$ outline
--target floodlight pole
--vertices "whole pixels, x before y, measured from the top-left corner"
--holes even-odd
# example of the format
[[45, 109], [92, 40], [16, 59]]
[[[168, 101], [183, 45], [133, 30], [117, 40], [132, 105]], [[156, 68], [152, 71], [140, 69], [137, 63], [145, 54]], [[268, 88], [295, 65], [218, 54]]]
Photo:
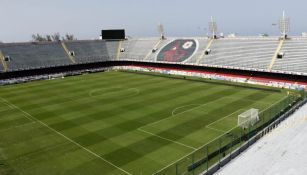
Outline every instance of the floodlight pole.
[[[286, 33], [286, 28], [285, 24], [283, 23], [283, 33], [282, 34], [285, 39]], [[285, 20], [285, 11], [283, 11], [283, 15], [282, 20], [284, 22]]]
[[215, 36], [216, 30], [215, 32], [214, 23], [213, 16], [211, 16], [211, 22], [213, 25], [212, 32], [212, 36]]
[[281, 20], [280, 18], [279, 27], [279, 29], [282, 35], [282, 38], [285, 39], [287, 38], [287, 35], [290, 29], [290, 19], [286, 17], [285, 12], [284, 10], [283, 13]]
[[159, 23], [158, 26], [158, 31], [160, 35], [160, 39], [162, 40], [165, 39], [164, 27], [163, 27], [162, 23]]
[[211, 16], [211, 19], [209, 23], [209, 31], [211, 32], [213, 40], [214, 39], [216, 39], [217, 33], [217, 25], [213, 18], [213, 16]]

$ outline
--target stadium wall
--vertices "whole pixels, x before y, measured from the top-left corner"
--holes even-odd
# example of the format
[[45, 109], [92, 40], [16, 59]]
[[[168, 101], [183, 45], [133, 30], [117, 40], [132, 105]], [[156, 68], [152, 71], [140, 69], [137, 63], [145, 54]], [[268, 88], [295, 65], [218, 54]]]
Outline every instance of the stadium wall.
[[230, 69], [188, 65], [159, 63], [150, 62], [150, 63], [145, 62], [127, 61], [109, 61], [105, 62], [100, 62], [82, 64], [78, 64], [63, 66], [44, 68], [28, 70], [17, 71], [11, 72], [4, 72], [0, 74], [0, 80], [5, 81], [15, 79], [22, 79], [27, 77], [31, 77], [43, 75], [48, 75], [61, 73], [78, 72], [86, 72], [99, 69], [116, 67], [116, 69], [121, 69], [145, 71], [154, 71], [159, 73], [199, 77], [204, 78], [237, 82], [262, 85], [282, 88], [297, 89], [299, 90], [307, 88], [307, 77], [302, 75], [294, 75], [278, 73], [263, 72], [243, 70]]

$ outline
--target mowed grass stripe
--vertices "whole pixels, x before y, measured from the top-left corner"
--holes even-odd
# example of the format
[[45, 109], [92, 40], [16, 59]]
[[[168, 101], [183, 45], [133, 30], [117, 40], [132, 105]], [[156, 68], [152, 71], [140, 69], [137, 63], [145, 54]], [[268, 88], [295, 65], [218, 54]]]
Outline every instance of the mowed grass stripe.
[[[22, 92], [22, 96], [18, 93], [14, 94], [7, 98], [9, 99], [13, 102], [14, 102], [18, 101], [20, 107], [27, 107], [27, 105], [31, 105], [31, 104], [33, 102], [37, 102], [33, 104], [32, 105], [37, 105], [34, 108], [38, 106], [44, 105], [44, 101], [47, 104], [53, 103], [53, 102], [57, 103], [62, 102], [67, 102], [71, 101], [72, 96], [74, 100], [78, 100], [78, 99], [83, 97], [87, 98], [89, 96], [88, 95], [87, 91], [91, 90], [93, 88], [98, 87], [96, 88], [104, 87], [108, 84], [113, 84], [114, 80], [114, 84], [119, 83], [123, 81], [123, 79], [112, 79], [106, 83], [107, 82], [101, 81], [97, 81], [92, 83], [86, 84], [88, 83], [78, 84], [76, 83], [69, 86], [66, 85], [64, 81], [62, 87], [53, 86], [51, 82], [48, 82], [49, 86], [46, 86], [47, 89], [36, 90], [28, 89], [27, 93]], [[133, 77], [129, 79], [129, 82], [135, 82], [139, 83], [140, 77]], [[21, 103], [19, 102], [24, 102], [25, 106]], [[48, 93], [46, 93], [46, 90], [48, 90]], [[146, 80], [150, 81], [151, 80], [145, 79]], [[80, 96], [79, 92], [81, 92]], [[34, 99], [36, 100], [31, 100]]]
[[[178, 140], [189, 134], [190, 134], [199, 129], [199, 123], [201, 128], [204, 125], [199, 120], [195, 119], [190, 119], [192, 120], [187, 123], [181, 124], [174, 127], [162, 133], [159, 133], [159, 136], [173, 140], [177, 141]], [[140, 142], [131, 144], [131, 145], [122, 148], [106, 155], [104, 155], [107, 159], [111, 160], [116, 158], [117, 156], [122, 154], [125, 152], [130, 151], [132, 155], [125, 159], [122, 159], [116, 163], [122, 166], [139, 158], [143, 156], [142, 155], [136, 152], [142, 152], [141, 148], [137, 147], [137, 145], [143, 145], [147, 141], [145, 140], [141, 140]], [[152, 145], [150, 148], [146, 148], [146, 153], [150, 153], [151, 152], [156, 151], [156, 149], [160, 149]], [[194, 126], [196, 127], [189, 127], [188, 129], [190, 130], [182, 130], [182, 128], [187, 128], [186, 126], [190, 126], [192, 124], [196, 125]], [[173, 129], [176, 132], [180, 133], [180, 135], [178, 134], [174, 134]], [[172, 133], [171, 138], [170, 135], [171, 131]], [[183, 131], [182, 135], [180, 131]], [[147, 138], [150, 139], [152, 138]]]
[[[126, 101], [125, 106], [118, 105], [106, 106], [101, 107], [103, 108], [98, 108], [92, 111], [96, 111], [102, 114], [99, 116], [104, 115], [99, 119], [106, 119], [111, 115], [108, 115], [108, 114], [112, 114], [116, 116], [115, 114], [121, 115], [123, 113], [131, 113], [138, 112], [136, 111], [140, 108], [136, 107], [145, 104], [144, 107], [145, 108], [147, 107], [146, 103], [150, 103], [152, 104], [147, 106], [153, 106], [152, 110], [155, 111], [160, 110], [161, 110], [162, 109], [154, 108], [155, 104], [160, 103], [163, 99], [166, 103], [168, 101], [172, 101], [174, 96], [181, 94], [187, 90], [192, 90], [195, 88], [191, 88], [187, 89], [186, 87], [181, 87], [183, 88], [178, 88], [171, 93], [170, 93], [161, 97], [156, 93], [160, 92], [159, 91], [151, 89], [148, 91], [153, 91], [152, 95], [153, 94], [157, 94], [158, 95], [154, 95], [150, 97], [150, 99], [143, 100], [144, 96], [140, 97], [135, 97], [140, 99], [138, 100], [130, 100], [130, 99]], [[90, 115], [82, 116], [84, 118], [89, 118], [97, 116], [97, 113], [94, 113], [94, 116]], [[138, 115], [142, 117], [145, 117], [146, 112], [145, 114]], [[120, 111], [115, 109], [120, 108]], [[80, 105], [84, 105], [88, 106], [86, 104], [82, 104]], [[195, 87], [196, 90], [199, 87]], [[77, 121], [80, 118], [76, 118]], [[107, 114], [105, 117], [104, 114]], [[143, 93], [146, 91], [142, 91]], [[158, 114], [160, 114], [160, 111], [159, 112]], [[125, 117], [125, 116], [126, 115], [122, 116]], [[94, 119], [97, 120], [97, 118]]]
[[[167, 129], [157, 134], [163, 137], [169, 138], [173, 140], [178, 140], [185, 137], [190, 134], [191, 134], [196, 131], [201, 129], [204, 128], [204, 123], [211, 123], [223, 117], [232, 113], [235, 111], [246, 107], [249, 104], [247, 104], [239, 99], [240, 100], [232, 100], [226, 101], [225, 99], [225, 103], [221, 103], [219, 104], [219, 108], [212, 110], [205, 110], [209, 112], [207, 113], [204, 111], [200, 113], [192, 111], [189, 111], [189, 114], [184, 114], [190, 116], [192, 116], [185, 120], [177, 120], [181, 122], [179, 123], [176, 122], [176, 116], [171, 122], [173, 123], [168, 122], [164, 124]], [[249, 97], [253, 97], [258, 96], [256, 97], [260, 100], [265, 97], [265, 95], [260, 93], [253, 93], [255, 94], [248, 95], [247, 98]], [[159, 125], [163, 125], [163, 123], [159, 123]], [[164, 126], [156, 126], [160, 128]], [[200, 145], [195, 145], [193, 146], [197, 147]]]
[[[92, 122], [90, 121], [93, 120], [89, 115], [90, 113], [87, 111], [96, 111], [95, 117], [96, 115], [97, 117], [97, 111], [102, 114], [107, 114], [113, 113], [111, 112], [117, 109], [112, 110], [109, 112], [105, 111], [101, 111], [101, 109], [107, 108], [107, 109], [111, 107], [105, 106], [103, 103], [101, 106], [95, 107], [95, 102], [98, 103], [95, 101], [94, 100], [93, 105], [90, 105], [82, 103], [73, 103], [73, 107], [65, 105], [67, 106], [65, 107], [72, 111], [79, 111], [82, 115], [82, 111], [86, 111], [84, 112], [88, 114], [84, 116], [83, 116], [86, 121], [86, 119], [91, 120], [88, 122]], [[44, 115], [40, 114], [40, 116], [42, 116], [46, 115], [47, 119], [48, 118], [61, 115], [62, 114], [64, 114], [68, 112], [68, 110], [64, 108], [60, 107], [61, 108], [56, 108], [50, 111], [58, 111], [55, 113], [50, 113], [49, 111], [45, 111], [45, 115], [43, 112]], [[110, 115], [106, 117], [113, 116], [111, 115]], [[100, 114], [99, 116], [101, 116]], [[46, 119], [45, 117], [44, 119]], [[93, 110], [90, 110], [91, 109]]]
[[[128, 120], [124, 118], [120, 118], [118, 121], [121, 123], [114, 125], [114, 124], [109, 127], [105, 128], [102, 129], [98, 131], [90, 132], [75, 139], [81, 142], [87, 146], [98, 143], [111, 138], [125, 133], [136, 129], [139, 127], [144, 125], [144, 123], [142, 123], [136, 120]], [[68, 123], [66, 124], [61, 124], [58, 126], [64, 126], [62, 127], [57, 129], [69, 129], [69, 127]], [[85, 124], [83, 123], [78, 123], [76, 124], [72, 124], [72, 127], [76, 127], [79, 125]], [[51, 125], [57, 128], [56, 125]], [[142, 114], [139, 116], [142, 117]]]
[[[40, 81], [36, 81], [23, 84], [9, 85], [1, 88], [3, 89], [4, 94], [8, 96], [12, 95], [16, 93], [22, 93], [32, 91], [34, 92], [38, 90], [49, 90], [50, 84], [54, 87], [60, 88], [64, 88], [68, 86], [68, 85], [79, 84], [83, 84], [83, 82], [86, 82], [90, 84], [99, 82], [104, 83], [115, 81], [119, 79], [124, 79], [127, 77], [132, 77], [130, 75], [114, 72], [105, 72], [104, 74], [108, 76], [101, 76], [101, 73], [76, 76], [67, 77], [64, 79], [59, 79]], [[110, 79], [110, 76], [112, 76], [112, 79]], [[107, 80], [107, 82], [105, 81], [103, 80]]]
[[43, 126], [44, 126], [50, 130], [54, 132], [60, 136], [64, 138], [68, 141], [75, 145], [81, 149], [82, 149], [90, 154], [91, 154], [97, 158], [100, 159], [106, 163], [118, 169], [126, 174], [131, 175], [130, 173], [116, 165], [104, 158], [87, 148], [76, 142], [70, 138], [63, 134], [52, 128], [47, 124], [41, 121], [27, 112], [19, 108], [18, 106], [14, 105], [8, 101], [7, 102], [14, 106], [14, 108], [18, 110], [22, 113], [23, 113], [26, 118], [30, 118]]
[[[218, 108], [226, 108], [225, 114], [234, 112], [236, 108], [253, 100], [258, 101], [278, 99], [278, 93], [273, 93], [272, 98], [261, 98], [250, 95], [258, 92], [260, 97], [270, 94], [261, 90], [250, 89], [224, 85], [218, 85], [207, 83], [171, 79], [163, 77], [148, 76], [118, 72], [108, 72], [57, 80], [39, 82], [43, 87], [23, 88], [23, 85], [19, 85], [20, 92], [8, 93], [1, 91], [0, 96], [5, 95], [9, 100], [13, 100], [16, 105], [45, 123], [50, 127], [63, 134], [77, 143], [132, 174], [151, 174], [186, 154], [192, 150], [173, 142], [197, 146], [207, 141], [202, 137], [212, 138], [221, 135], [217, 131], [205, 130], [197, 124], [201, 122], [205, 125], [224, 117], [223, 112], [219, 112]], [[34, 153], [24, 154], [24, 158], [30, 158], [29, 166], [41, 172], [50, 165], [59, 165], [54, 172], [58, 172], [62, 169], [72, 174], [76, 172], [92, 172], [92, 174], [119, 174], [121, 173], [103, 164], [95, 158], [85, 158], [81, 161], [72, 161], [72, 157], [79, 155], [86, 156], [80, 149], [68, 150], [69, 158], [69, 165], [65, 166], [58, 163], [64, 161], [66, 157], [59, 154], [58, 158], [49, 155], [48, 146], [52, 149], [52, 144], [40, 149], [52, 159], [39, 162], [41, 168], [30, 165], [42, 157]], [[193, 115], [193, 118], [183, 117], [188, 119], [185, 125], [177, 121], [169, 127], [165, 127], [162, 122], [161, 127], [166, 129], [150, 132], [160, 136], [161, 138], [145, 133], [139, 132], [138, 128], [171, 116], [171, 112], [177, 107], [192, 104], [203, 104], [218, 99], [223, 99], [227, 102], [215, 103], [216, 107], [209, 111], [197, 110], [186, 114]], [[127, 98], [90, 98], [87, 93], [100, 87], [109, 89], [103, 92], [114, 94], [111, 89], [117, 86], [140, 89], [140, 94]], [[48, 134], [43, 132], [35, 136], [33, 141], [40, 142], [48, 138]], [[21, 145], [29, 143], [26, 139], [22, 139], [14, 141]], [[37, 149], [39, 145], [34, 145], [33, 150]], [[25, 166], [21, 166], [17, 168], [24, 170]], [[12, 164], [19, 163], [17, 158]], [[51, 150], [57, 152], [56, 146]], [[66, 148], [65, 144], [58, 149]], [[12, 92], [8, 87], [6, 92]], [[251, 99], [238, 101], [245, 98]], [[204, 115], [211, 119], [205, 119]], [[23, 151], [27, 152], [28, 147]], [[8, 140], [11, 135], [7, 135]]]

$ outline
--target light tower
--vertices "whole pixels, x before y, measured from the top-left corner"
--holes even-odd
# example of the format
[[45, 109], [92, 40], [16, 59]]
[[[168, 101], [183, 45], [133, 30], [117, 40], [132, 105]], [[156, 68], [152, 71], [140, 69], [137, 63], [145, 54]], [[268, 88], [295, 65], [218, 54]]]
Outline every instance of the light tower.
[[208, 29], [209, 27], [209, 32], [211, 32], [213, 40], [214, 39], [218, 38], [217, 37], [217, 24], [214, 20], [212, 16], [211, 15], [211, 20], [208, 25], [209, 25]]
[[163, 40], [165, 39], [164, 27], [163, 26], [161, 23], [159, 23], [157, 28], [160, 35], [160, 39]]
[[283, 11], [283, 15], [279, 22], [279, 29], [281, 33], [283, 39], [286, 39], [289, 31], [290, 31], [290, 18], [287, 18], [285, 15], [285, 11]]

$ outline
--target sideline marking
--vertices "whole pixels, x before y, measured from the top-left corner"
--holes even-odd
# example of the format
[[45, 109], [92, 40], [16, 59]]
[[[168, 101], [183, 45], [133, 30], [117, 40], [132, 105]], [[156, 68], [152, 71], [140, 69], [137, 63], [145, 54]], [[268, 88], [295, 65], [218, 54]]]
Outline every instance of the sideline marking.
[[[5, 101], [4, 102], [4, 98], [3, 100], [2, 97], [0, 102], [5, 105], [9, 107], [10, 109], [14, 109], [14, 107], [9, 104]], [[7, 110], [2, 110], [5, 111]]]
[[[21, 109], [8, 101], [5, 99], [1, 97], [0, 98], [0, 99], [6, 103], [3, 104], [5, 104], [12, 108], [12, 109], [16, 109], [20, 111], [21, 111]], [[26, 118], [33, 122], [35, 122], [35, 121], [32, 116], [29, 115], [27, 116], [24, 115]]]
[[61, 133], [51, 127], [45, 123], [33, 116], [27, 112], [23, 110], [17, 106], [4, 99], [1, 96], [0, 99], [4, 100], [8, 103], [15, 107], [15, 109], [16, 109], [23, 113], [26, 118], [30, 119], [30, 117], [33, 118], [32, 121], [35, 121], [46, 127], [52, 131], [66, 139], [80, 148], [83, 149], [89, 153], [102, 160], [112, 166], [116, 168], [129, 175], [133, 175], [132, 174], [119, 167], [107, 160], [100, 156], [94, 152], [78, 143]]
[[170, 142], [172, 142], [185, 147], [195, 150], [197, 150], [197, 148], [184, 144], [180, 142], [174, 141], [175, 140], [168, 139], [164, 137], [162, 137], [153, 133], [146, 131], [142, 129], [138, 128], [137, 130], [138, 130], [144, 133], [157, 137], [161, 139], [166, 140]]

